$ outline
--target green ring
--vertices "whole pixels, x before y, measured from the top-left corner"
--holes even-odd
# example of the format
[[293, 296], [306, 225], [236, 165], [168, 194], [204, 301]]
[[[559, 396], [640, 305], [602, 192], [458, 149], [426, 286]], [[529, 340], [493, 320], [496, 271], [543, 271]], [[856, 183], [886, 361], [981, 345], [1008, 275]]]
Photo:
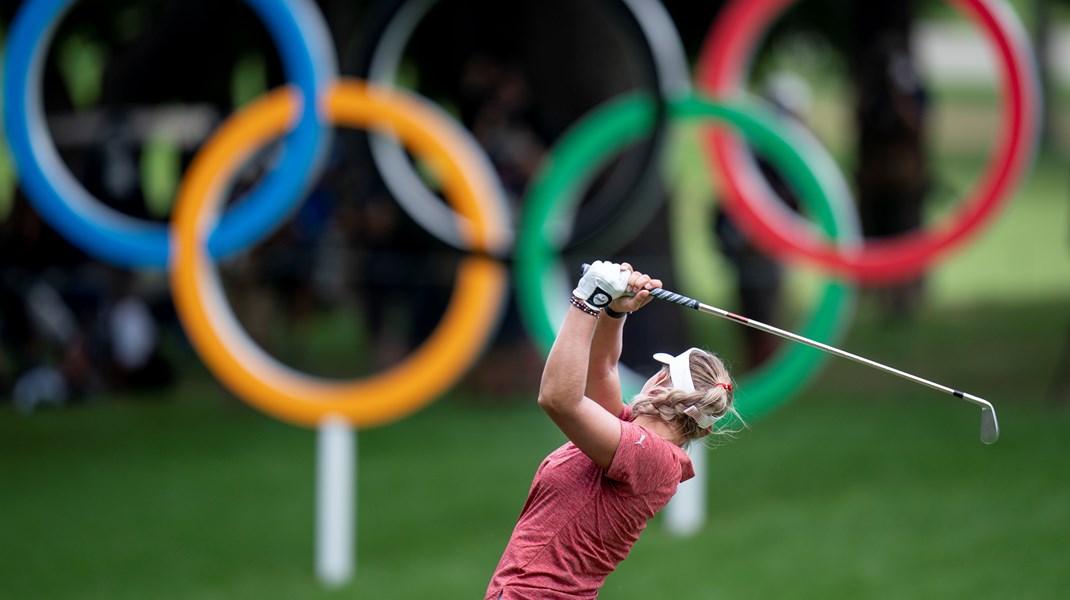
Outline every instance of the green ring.
[[[567, 240], [567, 219], [590, 179], [621, 149], [642, 139], [655, 126], [654, 102], [644, 94], [630, 94], [607, 102], [574, 126], [556, 145], [531, 186], [523, 206], [516, 250], [517, 294], [521, 315], [533, 339], [544, 353], [551, 347], [567, 308], [568, 282], [573, 279], [557, 261], [558, 250]], [[799, 194], [803, 205], [829, 237], [854, 243], [854, 221], [840, 222], [849, 214], [844, 207], [850, 205], [840, 179], [832, 180], [824, 151], [813, 152], [813, 141], [786, 127], [767, 111], [755, 105], [715, 103], [695, 95], [669, 102], [670, 118], [688, 121], [714, 119], [724, 121], [738, 129], [758, 152], [769, 158]], [[802, 345], [785, 345], [766, 366], [739, 381], [736, 407], [747, 420], [760, 417], [783, 404], [809, 380], [825, 356], [819, 351]], [[851, 315], [855, 295], [853, 288], [844, 282], [827, 281], [819, 305], [800, 332], [821, 342], [838, 336]], [[644, 379], [622, 365], [621, 372], [626, 398], [636, 394]]]

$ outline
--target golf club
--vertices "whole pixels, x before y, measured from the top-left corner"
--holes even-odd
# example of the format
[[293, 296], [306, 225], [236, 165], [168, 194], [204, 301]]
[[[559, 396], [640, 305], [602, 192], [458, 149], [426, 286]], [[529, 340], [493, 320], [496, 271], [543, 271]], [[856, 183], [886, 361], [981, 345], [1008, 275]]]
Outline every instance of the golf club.
[[[652, 296], [660, 300], [674, 303], [735, 322], [790, 340], [807, 345], [855, 362], [866, 365], [965, 400], [981, 407], [980, 440], [986, 444], [992, 444], [998, 439], [999, 431], [995, 410], [991, 403], [981, 398], [940, 384], [828, 345], [716, 307], [704, 304], [694, 299], [662, 288], [649, 290]], [[589, 265], [585, 263], [582, 268], [585, 273]]]

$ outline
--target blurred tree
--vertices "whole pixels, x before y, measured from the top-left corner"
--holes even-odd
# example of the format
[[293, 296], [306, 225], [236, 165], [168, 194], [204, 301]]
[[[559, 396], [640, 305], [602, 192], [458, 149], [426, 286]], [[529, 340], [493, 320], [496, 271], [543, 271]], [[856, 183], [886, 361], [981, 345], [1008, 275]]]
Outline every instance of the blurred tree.
[[1049, 147], [1053, 138], [1051, 101], [1051, 81], [1050, 72], [1051, 64], [1049, 51], [1052, 37], [1051, 4], [1050, 0], [1033, 0], [1032, 5], [1033, 16], [1032, 31], [1032, 41], [1033, 51], [1037, 64], [1042, 96], [1044, 100], [1041, 121], [1041, 141], [1042, 147]]
[[[861, 220], [866, 238], [894, 237], [918, 229], [922, 224], [924, 201], [930, 185], [930, 168], [925, 146], [927, 101], [926, 94], [913, 57], [911, 30], [915, 15], [913, 2], [873, 2], [857, 1], [853, 3], [854, 28], [853, 51], [848, 55], [856, 91], [857, 152], [855, 173]], [[879, 290], [883, 307], [890, 316], [910, 316], [923, 300], [923, 276]]]

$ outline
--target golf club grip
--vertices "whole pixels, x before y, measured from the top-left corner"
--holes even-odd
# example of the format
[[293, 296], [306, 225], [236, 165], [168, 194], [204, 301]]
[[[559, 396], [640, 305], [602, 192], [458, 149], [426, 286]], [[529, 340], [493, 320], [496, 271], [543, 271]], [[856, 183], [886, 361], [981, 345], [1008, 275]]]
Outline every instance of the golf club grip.
[[[693, 309], [698, 310], [700, 303], [695, 299], [661, 288], [656, 288], [649, 291], [650, 295], [660, 300], [671, 302]], [[585, 262], [581, 267], [581, 274], [585, 274], [591, 265]]]
[[660, 288], [649, 290], [650, 295], [658, 299], [678, 304], [698, 311], [700, 303], [696, 300], [689, 297]]

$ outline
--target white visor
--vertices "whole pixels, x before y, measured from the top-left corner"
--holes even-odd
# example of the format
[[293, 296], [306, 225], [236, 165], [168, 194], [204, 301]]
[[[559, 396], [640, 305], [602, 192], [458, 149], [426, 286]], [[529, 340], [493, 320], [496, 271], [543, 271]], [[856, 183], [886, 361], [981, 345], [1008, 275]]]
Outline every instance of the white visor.
[[669, 366], [669, 372], [674, 387], [687, 392], [694, 392], [695, 390], [691, 374], [690, 361], [690, 356], [692, 352], [701, 350], [693, 347], [676, 356], [665, 353], [657, 353], [653, 355], [654, 359], [664, 364]]
[[[654, 359], [668, 366], [671, 379], [674, 388], [687, 392], [694, 392], [695, 388], [691, 374], [690, 361], [691, 352], [702, 351], [693, 347], [676, 356], [665, 353], [657, 353], [653, 355]], [[704, 414], [694, 406], [690, 406], [684, 411], [701, 429], [709, 428], [715, 424], [718, 418]]]

